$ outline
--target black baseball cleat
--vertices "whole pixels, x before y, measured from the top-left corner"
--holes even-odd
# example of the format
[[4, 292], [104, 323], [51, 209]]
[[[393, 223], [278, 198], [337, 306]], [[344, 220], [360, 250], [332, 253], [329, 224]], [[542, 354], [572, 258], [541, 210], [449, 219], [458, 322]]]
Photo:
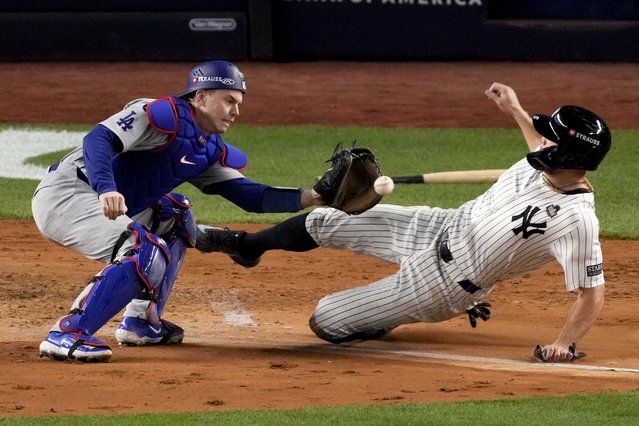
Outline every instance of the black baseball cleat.
[[196, 243], [195, 247], [199, 250], [206, 253], [213, 252], [219, 252], [228, 254], [231, 259], [236, 263], [247, 268], [255, 267], [259, 264], [261, 257], [254, 259], [245, 258], [241, 254], [239, 248], [246, 233], [245, 231], [234, 231], [227, 228], [222, 228], [205, 225], [198, 225], [197, 230]]

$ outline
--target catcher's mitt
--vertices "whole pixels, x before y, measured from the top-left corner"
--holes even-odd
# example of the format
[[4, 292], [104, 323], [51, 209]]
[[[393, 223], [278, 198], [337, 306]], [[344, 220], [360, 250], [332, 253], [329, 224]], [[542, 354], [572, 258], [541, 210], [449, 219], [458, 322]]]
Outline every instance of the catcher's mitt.
[[327, 205], [353, 215], [363, 213], [381, 201], [382, 197], [374, 191], [374, 181], [382, 175], [379, 164], [372, 151], [365, 147], [356, 147], [353, 141], [353, 147], [344, 149], [341, 144], [337, 145], [331, 158], [326, 162], [331, 162], [331, 166], [316, 183], [313, 188]]

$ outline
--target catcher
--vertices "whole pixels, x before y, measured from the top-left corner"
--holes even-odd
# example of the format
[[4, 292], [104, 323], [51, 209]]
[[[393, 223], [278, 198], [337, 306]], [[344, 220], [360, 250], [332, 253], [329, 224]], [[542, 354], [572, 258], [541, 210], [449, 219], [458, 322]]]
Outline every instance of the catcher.
[[277, 187], [248, 180], [241, 172], [247, 165], [246, 155], [221, 138], [239, 115], [239, 109], [247, 89], [243, 73], [232, 63], [217, 60], [196, 65], [186, 78], [186, 89], [182, 94], [158, 99], [137, 99], [130, 102], [121, 110], [100, 123], [84, 137], [83, 145], [52, 165], [33, 195], [32, 208], [36, 225], [47, 239], [74, 250], [91, 259], [103, 262], [106, 266], [91, 279], [73, 303], [69, 312], [56, 321], [40, 345], [40, 355], [59, 360], [106, 361], [113, 355], [109, 344], [93, 335], [124, 307], [124, 315], [115, 334], [117, 343], [131, 345], [164, 345], [181, 343], [185, 334], [182, 328], [164, 318], [164, 309], [188, 248], [195, 246], [196, 226], [189, 198], [171, 191], [182, 183], [189, 182], [206, 194], [219, 195], [250, 212], [295, 212], [312, 205], [321, 205], [322, 201], [310, 189]]
[[611, 134], [606, 124], [599, 116], [584, 108], [571, 105], [562, 106], [551, 115], [529, 115], [521, 106], [513, 89], [496, 82], [485, 91], [487, 97], [519, 125], [530, 152], [508, 169], [487, 192], [455, 209], [444, 209], [426, 206], [402, 206], [379, 204], [358, 215], [349, 215], [336, 208], [318, 208], [256, 233], [205, 228], [198, 242], [207, 248], [231, 254], [234, 258], [257, 262], [265, 251], [275, 249], [303, 251], [319, 247], [345, 248], [398, 264], [396, 273], [373, 283], [327, 295], [319, 301], [309, 321], [310, 327], [318, 337], [332, 343], [379, 338], [399, 325], [420, 322], [438, 322], [467, 314], [474, 328], [478, 319], [489, 320], [491, 305], [481, 300], [500, 282], [537, 268], [555, 259], [564, 268], [566, 289], [575, 295], [575, 301], [559, 334], [552, 343], [535, 346], [531, 355], [540, 362], [566, 362], [583, 357], [584, 353], [576, 352], [576, 344], [593, 325], [603, 305], [605, 291], [598, 221], [595, 214], [593, 190], [585, 175], [586, 171], [597, 169], [611, 146]]

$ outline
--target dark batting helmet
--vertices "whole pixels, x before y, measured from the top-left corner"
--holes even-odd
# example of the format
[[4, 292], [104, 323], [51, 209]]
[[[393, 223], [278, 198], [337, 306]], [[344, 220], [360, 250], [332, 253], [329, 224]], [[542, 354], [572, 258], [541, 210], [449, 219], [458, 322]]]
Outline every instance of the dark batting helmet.
[[543, 115], [534, 115], [533, 124], [536, 131], [550, 141], [557, 143], [558, 145], [531, 152], [527, 155], [527, 159], [531, 166], [538, 170], [569, 169], [596, 170], [611, 146], [611, 134], [605, 122], [596, 114], [582, 107], [568, 105], [558, 108], [551, 116]]
[[187, 79], [186, 90], [179, 97], [185, 99], [191, 97], [194, 92], [201, 89], [207, 90], [210, 89], [225, 89], [238, 90], [246, 94], [246, 85], [243, 73], [233, 64], [229, 62], [220, 60], [215, 60], [202, 63], [193, 68], [189, 74]]

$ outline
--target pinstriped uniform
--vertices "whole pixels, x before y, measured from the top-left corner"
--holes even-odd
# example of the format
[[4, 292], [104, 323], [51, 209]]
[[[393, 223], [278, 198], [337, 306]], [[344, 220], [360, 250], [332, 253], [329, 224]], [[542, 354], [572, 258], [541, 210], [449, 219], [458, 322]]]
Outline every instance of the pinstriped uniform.
[[[335, 209], [315, 209], [306, 218], [306, 228], [315, 241], [322, 247], [345, 248], [398, 264], [400, 269], [394, 274], [367, 285], [330, 294], [320, 300], [313, 316], [314, 326], [329, 337], [340, 338], [359, 332], [388, 328], [408, 323], [445, 321], [463, 313], [468, 306], [490, 292], [498, 282], [538, 268], [556, 258], [564, 270], [566, 287], [570, 291], [604, 284], [601, 249], [598, 237], [599, 226], [594, 207], [593, 193], [566, 194], [557, 192], [545, 184], [542, 171], [534, 170], [524, 158], [507, 170], [487, 192], [455, 209], [444, 209], [421, 206], [406, 207], [381, 204], [360, 215], [349, 216]], [[446, 239], [453, 258], [447, 262], [440, 256], [441, 239]]]

